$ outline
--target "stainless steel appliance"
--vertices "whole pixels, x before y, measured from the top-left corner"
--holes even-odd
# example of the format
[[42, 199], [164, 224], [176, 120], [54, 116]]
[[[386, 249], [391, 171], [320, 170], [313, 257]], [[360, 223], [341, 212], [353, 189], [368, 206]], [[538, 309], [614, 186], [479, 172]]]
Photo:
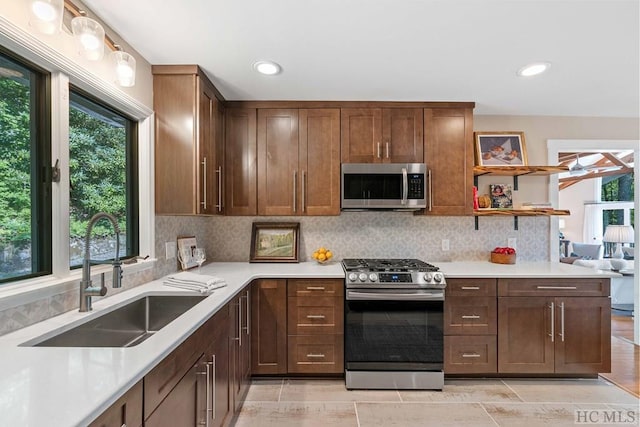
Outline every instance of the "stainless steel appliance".
[[443, 362], [444, 358], [443, 317], [445, 278], [436, 266], [415, 259], [343, 259], [342, 264], [346, 276], [345, 311], [345, 376], [347, 389], [430, 389], [441, 390], [444, 383]]
[[392, 210], [418, 210], [427, 206], [427, 190], [426, 167], [425, 163], [347, 163], [341, 165], [341, 210], [385, 209]]

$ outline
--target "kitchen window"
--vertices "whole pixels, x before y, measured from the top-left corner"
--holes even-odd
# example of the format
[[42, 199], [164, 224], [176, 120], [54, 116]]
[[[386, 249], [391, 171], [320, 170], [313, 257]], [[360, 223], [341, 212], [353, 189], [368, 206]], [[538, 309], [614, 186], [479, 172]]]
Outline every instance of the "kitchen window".
[[0, 283], [49, 274], [51, 273], [51, 188], [50, 171], [51, 145], [49, 89], [49, 74], [29, 63], [4, 52], [0, 52]]

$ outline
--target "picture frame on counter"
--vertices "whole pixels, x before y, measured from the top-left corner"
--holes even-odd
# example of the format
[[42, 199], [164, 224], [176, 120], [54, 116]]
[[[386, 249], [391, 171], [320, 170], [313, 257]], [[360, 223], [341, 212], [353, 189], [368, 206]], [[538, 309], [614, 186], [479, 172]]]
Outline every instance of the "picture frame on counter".
[[252, 229], [250, 255], [250, 262], [299, 262], [299, 235], [300, 223], [253, 222]]
[[476, 163], [479, 166], [484, 166], [488, 167], [495, 166], [527, 166], [528, 162], [525, 144], [524, 132], [516, 131], [499, 131], [487, 132], [483, 131], [474, 133]]
[[177, 257], [180, 270], [188, 270], [197, 266], [199, 266], [194, 257], [194, 252], [197, 246], [196, 237], [194, 236], [181, 236], [177, 238]]

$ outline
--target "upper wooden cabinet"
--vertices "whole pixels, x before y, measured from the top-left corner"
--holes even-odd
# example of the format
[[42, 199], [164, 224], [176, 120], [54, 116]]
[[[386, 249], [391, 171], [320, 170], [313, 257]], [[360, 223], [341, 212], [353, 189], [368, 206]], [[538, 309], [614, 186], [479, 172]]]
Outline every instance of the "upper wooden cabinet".
[[343, 108], [341, 114], [342, 163], [377, 163], [381, 162], [400, 163], [424, 162], [423, 149], [423, 112], [421, 108]]
[[257, 118], [257, 110], [253, 108], [227, 108], [225, 112], [225, 122], [226, 126], [225, 137], [225, 153], [226, 159], [225, 164], [227, 172], [225, 176], [225, 214], [230, 215], [257, 215], [257, 209], [256, 140]]
[[473, 169], [474, 165], [473, 142], [473, 117], [471, 108], [429, 108], [424, 110], [424, 156], [429, 174], [428, 205], [424, 212], [428, 215], [473, 215]]
[[197, 65], [189, 66], [153, 66], [152, 71], [154, 76], [155, 146], [155, 201], [157, 214], [186, 215], [211, 215], [223, 213], [222, 194], [222, 183], [223, 143], [222, 139], [223, 119], [222, 107], [214, 87]]
[[339, 109], [259, 109], [257, 129], [258, 177], [258, 215], [338, 215], [340, 211], [340, 158]]

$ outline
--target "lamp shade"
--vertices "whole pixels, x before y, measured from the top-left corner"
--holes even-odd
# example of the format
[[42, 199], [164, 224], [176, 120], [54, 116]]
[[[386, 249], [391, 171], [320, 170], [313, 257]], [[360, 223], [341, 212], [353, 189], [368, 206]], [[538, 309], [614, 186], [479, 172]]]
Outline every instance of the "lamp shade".
[[110, 54], [115, 67], [115, 79], [118, 84], [123, 87], [131, 87], [135, 85], [136, 67], [136, 61], [133, 56], [123, 51], [115, 51]]
[[632, 226], [620, 225], [608, 225], [604, 234], [603, 239], [604, 242], [622, 243], [634, 243], [634, 231]]
[[87, 59], [94, 61], [101, 60], [104, 54], [104, 46], [105, 32], [102, 26], [96, 21], [90, 18], [83, 16], [77, 16], [71, 21], [72, 30], [78, 46], [80, 54]]
[[64, 10], [64, 0], [29, 0], [30, 19], [28, 23], [39, 31], [45, 34], [55, 34], [60, 32]]

